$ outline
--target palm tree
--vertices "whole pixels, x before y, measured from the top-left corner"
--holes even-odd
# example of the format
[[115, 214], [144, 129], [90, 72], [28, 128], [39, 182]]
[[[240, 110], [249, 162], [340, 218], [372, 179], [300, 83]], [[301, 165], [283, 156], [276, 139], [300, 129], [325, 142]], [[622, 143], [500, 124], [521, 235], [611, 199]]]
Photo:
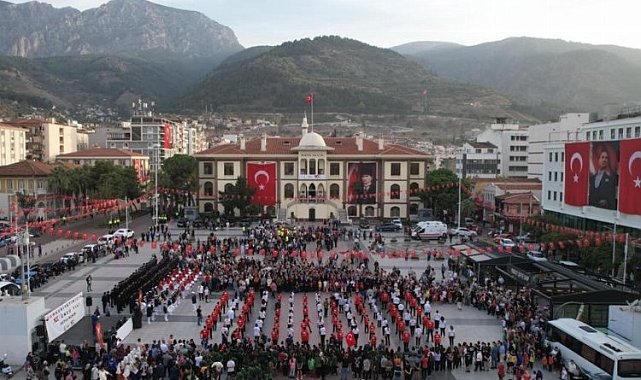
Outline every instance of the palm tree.
[[[69, 171], [60, 166], [56, 166], [49, 175], [47, 179], [48, 185], [49, 193], [61, 196], [69, 194], [71, 182]], [[55, 207], [58, 208], [63, 207], [60, 203], [58, 198], [54, 203]]]

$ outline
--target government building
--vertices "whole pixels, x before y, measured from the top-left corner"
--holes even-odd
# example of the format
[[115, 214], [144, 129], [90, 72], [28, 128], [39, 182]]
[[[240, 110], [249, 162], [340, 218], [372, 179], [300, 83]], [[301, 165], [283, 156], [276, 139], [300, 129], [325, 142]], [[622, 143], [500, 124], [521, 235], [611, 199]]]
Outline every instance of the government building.
[[425, 178], [430, 156], [421, 151], [393, 144], [386, 144], [383, 139], [373, 140], [367, 139], [361, 132], [354, 137], [324, 137], [308, 129], [307, 121], [304, 117], [301, 127], [302, 131], [301, 137], [270, 137], [265, 135], [248, 140], [240, 136], [237, 143], [219, 145], [195, 155], [199, 163], [199, 178], [198, 207], [200, 213], [225, 212], [219, 195], [235, 184], [238, 177], [246, 178], [249, 186], [257, 189], [251, 202], [262, 207], [264, 211], [277, 216], [279, 220], [314, 220], [333, 219], [346, 220], [353, 217], [382, 218], [406, 218], [418, 212], [422, 205], [419, 197], [414, 195], [414, 190], [425, 187]]

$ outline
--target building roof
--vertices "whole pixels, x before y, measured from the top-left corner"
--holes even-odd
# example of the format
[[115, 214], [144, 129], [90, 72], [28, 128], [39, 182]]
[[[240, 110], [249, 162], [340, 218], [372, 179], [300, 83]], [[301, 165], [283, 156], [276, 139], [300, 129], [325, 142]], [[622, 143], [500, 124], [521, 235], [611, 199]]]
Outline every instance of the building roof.
[[26, 128], [22, 128], [11, 124], [3, 123], [5, 122], [0, 122], [0, 129], [8, 129], [22, 131], [26, 132], [27, 130]]
[[299, 142], [299, 148], [312, 147], [326, 147], [326, 143], [321, 135], [315, 132], [308, 132], [303, 135]]
[[507, 192], [512, 191], [517, 191], [522, 190], [520, 191], [537, 190], [542, 190], [542, 183], [538, 182], [539, 183], [503, 183], [495, 184], [495, 186]]
[[38, 161], [25, 160], [16, 163], [4, 166], [0, 166], [0, 177], [25, 177], [42, 176], [46, 176], [50, 174], [54, 167], [53, 165], [48, 164]]
[[473, 148], [482, 149], [492, 148], [496, 148], [498, 147], [489, 142], [471, 142], [469, 143]]
[[495, 199], [501, 200], [505, 203], [510, 204], [527, 204], [531, 202], [533, 204], [539, 204], [539, 200], [530, 192], [526, 193], [522, 193], [512, 194], [509, 193], [495, 197]]
[[[379, 150], [378, 142], [367, 139], [363, 139], [363, 148], [360, 152], [357, 146], [355, 137], [325, 137], [323, 139], [327, 147], [334, 148], [328, 152], [328, 155], [364, 155], [368, 156], [377, 155], [403, 155], [415, 157], [416, 156], [425, 158], [429, 155], [422, 151], [415, 149], [394, 144], [384, 144], [383, 149]], [[247, 141], [245, 150], [240, 150], [240, 144], [222, 144], [196, 154], [196, 156], [227, 155], [253, 155], [296, 154], [296, 152], [292, 149], [298, 147], [302, 137], [267, 137], [266, 151], [261, 151], [261, 138], [255, 138]]]
[[86, 150], [78, 151], [70, 153], [58, 155], [57, 158], [99, 158], [136, 157], [147, 157], [142, 154], [128, 150], [111, 148], [92, 148]]

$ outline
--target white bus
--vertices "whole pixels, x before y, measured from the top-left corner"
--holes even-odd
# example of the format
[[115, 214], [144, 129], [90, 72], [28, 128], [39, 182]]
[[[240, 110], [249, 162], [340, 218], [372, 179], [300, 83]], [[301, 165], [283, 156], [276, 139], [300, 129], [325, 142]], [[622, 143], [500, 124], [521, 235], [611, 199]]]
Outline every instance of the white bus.
[[568, 318], [563, 318], [548, 322], [548, 327], [546, 341], [553, 349], [561, 350], [562, 359], [566, 361], [571, 360], [590, 378], [597, 379], [611, 379], [615, 380], [622, 379], [641, 379], [641, 350], [629, 344], [598, 331], [582, 322]]

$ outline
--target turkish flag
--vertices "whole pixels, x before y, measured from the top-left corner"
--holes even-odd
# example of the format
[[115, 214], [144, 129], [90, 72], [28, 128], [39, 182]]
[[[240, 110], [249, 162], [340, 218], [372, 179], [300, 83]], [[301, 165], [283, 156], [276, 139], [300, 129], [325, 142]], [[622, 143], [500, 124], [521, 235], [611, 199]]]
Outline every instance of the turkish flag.
[[620, 140], [620, 155], [618, 207], [620, 212], [627, 214], [637, 215], [641, 215], [641, 182], [641, 139], [634, 139], [630, 140]]
[[583, 206], [588, 204], [589, 164], [590, 143], [585, 142], [579, 143], [569, 143], [565, 145], [565, 171], [564, 198], [566, 205]]
[[170, 149], [171, 147], [170, 127], [170, 125], [169, 123], [165, 123], [164, 128], [164, 148], [166, 149]]
[[306, 96], [305, 101], [306, 103], [311, 104], [313, 101], [313, 96], [314, 95], [310, 94]]
[[276, 204], [276, 163], [272, 162], [267, 163], [251, 162], [247, 164], [247, 176], [248, 186], [256, 190], [251, 203], [272, 206]]

